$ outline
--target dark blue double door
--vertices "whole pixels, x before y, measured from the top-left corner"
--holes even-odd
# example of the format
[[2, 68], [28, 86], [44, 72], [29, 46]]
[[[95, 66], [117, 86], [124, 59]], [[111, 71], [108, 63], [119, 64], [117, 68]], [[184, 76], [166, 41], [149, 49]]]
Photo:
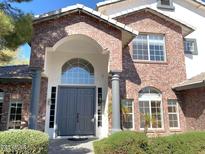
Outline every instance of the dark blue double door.
[[57, 126], [57, 135], [60, 136], [70, 136], [79, 135], [83, 136], [84, 135], [95, 135], [95, 122], [94, 118], [95, 108], [95, 88], [81, 87], [72, 87], [60, 86], [58, 90], [57, 112], [56, 122]]

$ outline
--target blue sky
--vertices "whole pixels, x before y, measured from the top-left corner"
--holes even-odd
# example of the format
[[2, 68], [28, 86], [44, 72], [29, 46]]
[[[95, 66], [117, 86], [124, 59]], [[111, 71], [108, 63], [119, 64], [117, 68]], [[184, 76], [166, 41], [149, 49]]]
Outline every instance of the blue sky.
[[[33, 0], [30, 2], [26, 3], [14, 4], [14, 6], [19, 8], [23, 10], [24, 12], [31, 13], [35, 15], [44, 13], [55, 10], [61, 8], [71, 5], [78, 4], [76, 3], [83, 4], [94, 9], [95, 9], [97, 3], [104, 0]], [[20, 51], [19, 56], [20, 54], [22, 59], [23, 58], [29, 59], [30, 57], [30, 49], [29, 45], [26, 44], [20, 48]]]

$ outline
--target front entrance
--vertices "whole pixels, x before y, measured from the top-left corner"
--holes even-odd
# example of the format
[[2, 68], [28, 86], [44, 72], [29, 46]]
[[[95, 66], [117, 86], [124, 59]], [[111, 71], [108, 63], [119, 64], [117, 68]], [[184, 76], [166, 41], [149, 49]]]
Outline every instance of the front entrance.
[[89, 135], [95, 135], [95, 121], [94, 117], [95, 109], [95, 88], [87, 87], [72, 87], [60, 86], [58, 90], [57, 111], [56, 123], [57, 125], [57, 135], [60, 136], [67, 136], [82, 135], [80, 136]]

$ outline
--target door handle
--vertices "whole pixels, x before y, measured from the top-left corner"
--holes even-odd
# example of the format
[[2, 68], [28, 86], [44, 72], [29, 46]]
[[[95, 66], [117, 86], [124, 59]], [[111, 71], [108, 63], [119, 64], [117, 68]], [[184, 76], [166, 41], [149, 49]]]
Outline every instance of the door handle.
[[79, 113], [77, 113], [77, 123], [79, 123]]

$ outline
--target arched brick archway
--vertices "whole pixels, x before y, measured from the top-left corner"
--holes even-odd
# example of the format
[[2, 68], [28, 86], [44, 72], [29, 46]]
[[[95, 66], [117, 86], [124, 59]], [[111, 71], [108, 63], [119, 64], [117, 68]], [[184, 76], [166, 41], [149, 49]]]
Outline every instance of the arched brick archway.
[[87, 15], [83, 13], [81, 14], [74, 13], [69, 15], [48, 21], [43, 22], [34, 25], [34, 35], [31, 44], [31, 48], [32, 48], [30, 64], [33, 67], [39, 67], [43, 68], [44, 64], [46, 48], [48, 47], [52, 47], [60, 40], [67, 37], [78, 34], [87, 36], [96, 41], [102, 48], [110, 53], [110, 57], [109, 66], [110, 70], [122, 70], [122, 50], [121, 35], [121, 31], [98, 20]]

